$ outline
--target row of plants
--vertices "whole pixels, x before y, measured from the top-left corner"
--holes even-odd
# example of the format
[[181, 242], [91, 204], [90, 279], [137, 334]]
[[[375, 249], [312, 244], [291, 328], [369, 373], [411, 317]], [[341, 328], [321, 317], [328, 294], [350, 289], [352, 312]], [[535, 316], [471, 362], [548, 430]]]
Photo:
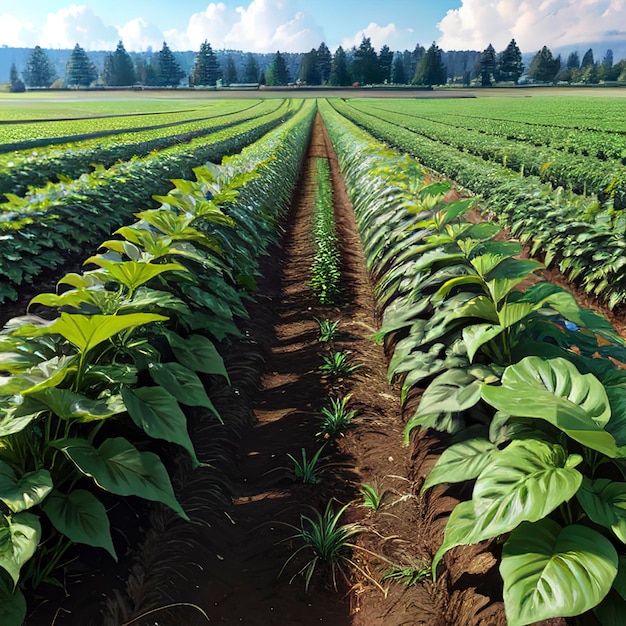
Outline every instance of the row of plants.
[[489, 207], [514, 236], [530, 246], [531, 254], [543, 253], [546, 266], [555, 266], [570, 279], [576, 282], [587, 292], [606, 302], [611, 309], [626, 302], [626, 267], [623, 232], [626, 227], [626, 216], [622, 210], [615, 210], [610, 202], [600, 202], [597, 198], [580, 196], [561, 189], [556, 190], [533, 176], [521, 176], [502, 166], [462, 152], [398, 126], [362, 113], [338, 100], [332, 100], [332, 106], [343, 116], [369, 131], [376, 137], [418, 158], [427, 166], [455, 180], [466, 188], [483, 196], [489, 203]]
[[[442, 110], [424, 107], [423, 102], [388, 100], [380, 103], [368, 105], [384, 111], [391, 111], [439, 122], [463, 129], [470, 129], [486, 134], [524, 142], [537, 146], [548, 146], [570, 153], [594, 157], [601, 160], [614, 159], [626, 164], [626, 135], [625, 131], [602, 130], [577, 126], [566, 126], [562, 115], [558, 120], [558, 124], [542, 122], [542, 115], [540, 111], [532, 111], [532, 118], [510, 119], [501, 116], [510, 111], [495, 110], [491, 116], [460, 109], [450, 113], [445, 105]], [[507, 106], [515, 112], [515, 104], [508, 99]], [[579, 124], [585, 122], [584, 118], [572, 121]]]
[[85, 264], [94, 269], [60, 278], [58, 293], [44, 293], [32, 299], [30, 307], [46, 307], [42, 317], [31, 315], [12, 319], [0, 334], [0, 489], [2, 541], [0, 552], [0, 622], [9, 626], [22, 624], [27, 606], [22, 590], [55, 581], [55, 571], [76, 543], [101, 548], [117, 559], [107, 513], [118, 496], [134, 496], [166, 505], [187, 519], [173, 492], [166, 466], [175, 466], [176, 454], [187, 454], [196, 468], [210, 461], [198, 457], [187, 430], [187, 407], [202, 407], [219, 420], [202, 378], [229, 380], [216, 343], [238, 334], [237, 319], [247, 316], [243, 303], [255, 286], [259, 258], [276, 239], [277, 223], [296, 182], [313, 121], [314, 103], [306, 103], [290, 121], [237, 156], [224, 159], [222, 167], [210, 164], [193, 170], [197, 181], [177, 180], [170, 194], [155, 198], [162, 206], [137, 212], [138, 222], [121, 228]]
[[439, 430], [450, 443], [425, 481], [422, 492], [439, 484], [471, 483], [471, 498], [457, 505], [448, 520], [443, 543], [431, 564], [435, 576], [446, 553], [454, 547], [489, 540], [501, 546], [500, 572], [508, 624], [520, 626], [544, 619], [582, 615], [592, 610], [602, 626], [619, 625], [626, 611], [626, 561], [623, 502], [626, 495], [626, 415], [624, 403], [626, 396], [626, 344], [607, 320], [578, 306], [569, 292], [537, 278], [540, 263], [520, 257], [522, 249], [518, 243], [501, 239], [499, 227], [491, 222], [470, 223], [463, 218], [473, 201], [445, 202], [451, 185], [433, 181], [428, 173], [416, 160], [382, 146], [323, 102], [321, 109], [345, 176], [384, 317], [379, 337], [393, 347], [389, 374], [401, 378], [403, 403], [424, 388], [419, 406], [406, 425], [407, 441], [415, 428]]
[[30, 192], [23, 198], [11, 196], [9, 202], [0, 204], [0, 269], [0, 301], [16, 298], [21, 285], [32, 282], [42, 270], [53, 268], [64, 262], [68, 255], [81, 251], [85, 246], [94, 245], [113, 229], [129, 219], [140, 207], [153, 206], [152, 195], [166, 193], [172, 187], [168, 179], [189, 177], [194, 164], [206, 161], [218, 162], [223, 156], [237, 152], [287, 120], [303, 105], [301, 101], [285, 101], [277, 111], [214, 133], [209, 139], [203, 138], [197, 139], [184, 146], [176, 146], [142, 159], [135, 159], [115, 165], [108, 169], [98, 166], [92, 174], [84, 174], [75, 180], [54, 184]]
[[620, 201], [626, 196], [626, 172], [621, 161], [613, 160], [600, 160], [594, 157], [568, 153], [552, 147], [530, 145], [521, 141], [484, 133], [444, 122], [402, 113], [398, 113], [372, 106], [369, 101], [350, 104], [360, 111], [407, 129], [432, 140], [497, 163], [524, 174], [531, 174], [555, 186], [562, 186], [579, 194], [594, 194], [603, 196], [608, 188], [617, 199], [616, 208], [626, 208]]
[[9, 193], [23, 195], [29, 187], [43, 186], [50, 181], [58, 181], [64, 178], [76, 178], [83, 173], [90, 171], [95, 164], [108, 167], [119, 161], [126, 161], [135, 156], [146, 156], [151, 152], [188, 142], [195, 138], [205, 136], [224, 128], [274, 111], [283, 103], [279, 100], [241, 104], [225, 101], [212, 115], [193, 122], [186, 121], [173, 123], [157, 130], [140, 130], [96, 139], [58, 144], [36, 150], [13, 152], [0, 156], [0, 194]]
[[313, 290], [321, 305], [335, 304], [339, 295], [340, 269], [340, 259], [335, 222], [332, 185], [328, 160], [324, 158], [317, 158], [315, 162], [317, 182], [315, 204], [312, 220], [313, 239], [315, 248], [315, 252], [311, 269], [311, 285]]

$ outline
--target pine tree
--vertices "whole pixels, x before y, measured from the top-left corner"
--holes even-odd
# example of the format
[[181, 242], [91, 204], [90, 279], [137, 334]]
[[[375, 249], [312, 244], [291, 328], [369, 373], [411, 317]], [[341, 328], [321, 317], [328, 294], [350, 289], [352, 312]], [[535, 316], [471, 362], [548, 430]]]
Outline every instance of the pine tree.
[[[413, 51], [409, 53], [409, 67], [407, 75], [408, 77], [412, 77], [415, 75], [418, 65], [423, 58], [426, 53], [426, 49], [418, 43], [415, 47]], [[406, 65], [405, 68], [406, 71]]]
[[580, 65], [580, 61], [579, 57], [578, 52], [574, 51], [574, 52], [570, 53], [568, 57], [566, 67], [571, 70], [572, 69], [579, 69]]
[[313, 49], [309, 52], [304, 54], [302, 58], [298, 79], [301, 82], [306, 85], [321, 85], [321, 78], [318, 61], [318, 53], [316, 49]]
[[492, 44], [489, 44], [487, 48], [482, 52], [479, 63], [481, 82], [481, 86], [491, 86], [496, 70], [496, 54]]
[[65, 82], [66, 86], [87, 87], [97, 78], [97, 71], [95, 65], [89, 58], [83, 48], [77, 42], [66, 64], [66, 75]]
[[269, 86], [284, 86], [288, 84], [290, 79], [289, 73], [286, 62], [283, 56], [282, 56], [278, 50], [269, 67], [266, 76], [266, 84]]
[[422, 85], [437, 85], [446, 83], [446, 69], [441, 60], [441, 49], [433, 42], [420, 61], [416, 69], [412, 82], [413, 84]]
[[376, 52], [372, 46], [370, 38], [364, 37], [359, 47], [354, 54], [353, 63], [353, 70], [354, 80], [362, 85], [369, 84], [375, 84], [380, 82], [380, 74], [379, 61]]
[[593, 51], [590, 47], [585, 53], [582, 60], [580, 67], [582, 69], [593, 66], [595, 64], [594, 59]]
[[379, 80], [383, 83], [391, 83], [391, 77], [394, 54], [387, 45], [383, 45], [378, 53], [379, 71]]
[[122, 41], [119, 41], [115, 51], [109, 54], [105, 58], [102, 76], [104, 83], [109, 86], [131, 86], [135, 84], [136, 80], [135, 68], [132, 59], [125, 49]]
[[339, 46], [333, 56], [330, 75], [329, 78], [329, 84], [333, 86], [348, 86], [352, 83], [348, 68], [346, 53], [341, 46]]
[[49, 87], [56, 77], [56, 73], [53, 67], [49, 61], [46, 55], [40, 46], [36, 46], [28, 59], [26, 68], [23, 72], [24, 83], [30, 87]]
[[210, 44], [205, 40], [201, 45], [196, 57], [189, 79], [190, 86], [215, 86], [219, 77], [219, 67], [216, 55], [213, 51]]
[[226, 59], [226, 65], [223, 74], [223, 83], [226, 85], [230, 85], [238, 82], [237, 69], [233, 57], [229, 54]]
[[513, 38], [505, 50], [500, 53], [498, 57], [496, 80], [517, 82], [522, 74], [524, 69], [521, 52]]
[[545, 45], [535, 56], [531, 61], [528, 72], [529, 77], [540, 82], [553, 82], [560, 68], [560, 58], [554, 59], [550, 50]]
[[392, 84], [396, 84], [401, 85], [407, 84], [407, 80], [403, 58], [401, 55], [397, 55], [395, 58], [392, 66], [391, 79]]
[[156, 62], [157, 83], [161, 86], [168, 86], [175, 87], [179, 85], [181, 80], [186, 74], [181, 68], [174, 55], [165, 42], [163, 42], [163, 46], [157, 55]]
[[10, 82], [10, 93], [21, 93], [25, 91], [25, 86], [23, 81], [19, 77], [18, 71], [15, 63], [12, 63], [10, 70], [10, 74], [9, 78]]
[[317, 56], [318, 70], [321, 84], [325, 84], [329, 83], [332, 66], [332, 55], [326, 44], [323, 41], [317, 49]]
[[245, 67], [244, 80], [245, 83], [255, 83], [260, 82], [260, 77], [258, 64], [256, 58], [252, 53], [248, 53]]

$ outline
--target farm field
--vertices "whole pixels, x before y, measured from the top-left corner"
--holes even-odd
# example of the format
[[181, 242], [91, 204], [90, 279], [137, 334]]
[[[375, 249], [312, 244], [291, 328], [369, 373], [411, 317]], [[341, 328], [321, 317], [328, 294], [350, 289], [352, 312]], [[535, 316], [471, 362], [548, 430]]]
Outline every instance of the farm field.
[[[55, 145], [45, 162], [48, 179], [36, 188], [7, 190], [0, 211], [0, 419], [0, 496], [6, 549], [0, 553], [0, 624], [11, 626], [207, 623], [391, 625], [621, 624], [626, 613], [623, 500], [626, 492], [626, 372], [625, 312], [626, 129], [617, 90], [593, 90], [593, 97], [499, 89], [485, 97], [454, 99], [440, 91], [413, 98], [366, 97], [360, 92], [255, 92], [255, 98], [202, 100], [171, 95], [47, 100], [29, 93], [23, 119], [77, 118], [67, 129], [123, 131], [119, 135]], [[126, 152], [117, 161], [55, 177], [73, 152], [117, 149], [117, 139]], [[145, 143], [177, 136], [178, 130], [207, 131], [146, 153]], [[0, 96], [0, 120], [19, 120], [19, 107]], [[26, 181], [39, 156], [32, 153], [14, 167]], [[162, 119], [171, 127], [146, 130]], [[0, 157], [0, 185], [8, 168]]]

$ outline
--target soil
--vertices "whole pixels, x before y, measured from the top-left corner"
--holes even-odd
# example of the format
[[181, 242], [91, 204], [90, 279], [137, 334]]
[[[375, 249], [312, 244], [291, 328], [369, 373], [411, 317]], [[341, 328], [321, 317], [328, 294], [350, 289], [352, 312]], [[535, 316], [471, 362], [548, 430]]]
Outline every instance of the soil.
[[[232, 461], [226, 463], [232, 502], [224, 515], [198, 515], [202, 523], [189, 525], [158, 507], [152, 517], [153, 527], [139, 551], [139, 565], [134, 566], [125, 591], [110, 594], [105, 622], [93, 618], [103, 589], [89, 590], [89, 580], [69, 591], [78, 601], [48, 607], [49, 620], [39, 616], [28, 624], [116, 624], [144, 626], [200, 625], [207, 623], [302, 626], [323, 623], [339, 626], [502, 626], [506, 624], [497, 569], [498, 546], [495, 542], [452, 549], [444, 559], [446, 566], [434, 583], [428, 569], [442, 538], [447, 516], [464, 494], [463, 488], [439, 486], [420, 496], [419, 487], [448, 442], [430, 432], [420, 432], [408, 447], [402, 446], [404, 422], [420, 398], [415, 394], [402, 411], [397, 388], [387, 382], [387, 360], [383, 347], [370, 339], [380, 323], [353, 214], [334, 152], [319, 115], [297, 189], [287, 219], [282, 243], [265, 262], [257, 302], [251, 306], [244, 341], [230, 347], [226, 363], [233, 368], [233, 386], [221, 397], [221, 406], [246, 414], [253, 412], [252, 427], [240, 420], [232, 433]], [[336, 306], [320, 306], [309, 286], [313, 249], [310, 233], [316, 185], [315, 158], [329, 158], [342, 262], [342, 297]], [[298, 573], [310, 557], [304, 550], [292, 558], [301, 545], [294, 536], [305, 517], [323, 511], [331, 500], [335, 511], [349, 504], [339, 523], [360, 524], [351, 558], [354, 564], [336, 568], [336, 590], [330, 569], [320, 562], [306, 592], [304, 578]], [[334, 442], [318, 437], [321, 410], [332, 397], [348, 396], [357, 416], [345, 435]], [[323, 472], [319, 484], [299, 484], [290, 477], [288, 453], [299, 459], [304, 448], [309, 458], [322, 447]], [[345, 350], [361, 368], [353, 375], [337, 378], [324, 377], [319, 369], [324, 353]], [[202, 498], [210, 509], [212, 493], [200, 475], [189, 472], [189, 484], [181, 486], [183, 507]], [[410, 586], [397, 582], [374, 583], [394, 567], [422, 571], [422, 580]], [[318, 342], [318, 319], [340, 320], [339, 335], [329, 347]], [[361, 505], [360, 485], [373, 485], [384, 494], [382, 506], [376, 512]], [[213, 429], [198, 434], [207, 444], [220, 433]], [[562, 620], [550, 620], [552, 626], [564, 624]], [[258, 375], [264, 371], [258, 392]]]

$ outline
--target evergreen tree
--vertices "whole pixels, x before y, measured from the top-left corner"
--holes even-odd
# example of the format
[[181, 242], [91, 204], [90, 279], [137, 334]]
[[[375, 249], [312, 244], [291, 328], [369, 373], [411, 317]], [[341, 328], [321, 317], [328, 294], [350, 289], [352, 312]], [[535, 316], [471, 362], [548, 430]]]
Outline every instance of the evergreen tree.
[[574, 51], [574, 52], [570, 53], [568, 57], [566, 67], [571, 70], [574, 69], [579, 69], [580, 65], [580, 61], [579, 57], [578, 52]]
[[280, 53], [278, 50], [269, 66], [266, 76], [266, 84], [269, 86], [284, 86], [288, 84], [290, 79], [289, 72], [285, 59]]
[[66, 75], [65, 82], [66, 86], [71, 86], [88, 87], [97, 77], [97, 71], [95, 65], [89, 58], [83, 48], [77, 42], [66, 64]]
[[105, 85], [112, 86], [130, 86], [135, 84], [136, 80], [135, 68], [132, 59], [125, 49], [122, 41], [119, 41], [115, 51], [113, 53], [107, 54], [105, 58], [102, 76]]
[[407, 73], [407, 77], [412, 77], [415, 75], [418, 65], [423, 58], [426, 52], [426, 49], [418, 43], [410, 54], [410, 63], [409, 68]]
[[332, 55], [326, 44], [323, 41], [317, 49], [317, 57], [318, 69], [320, 80], [320, 84], [327, 84], [330, 79], [330, 75], [332, 67]]
[[528, 72], [529, 77], [540, 82], [553, 82], [560, 68], [560, 58], [555, 59], [549, 49], [545, 45], [535, 56], [531, 61]]
[[321, 77], [319, 69], [318, 57], [318, 53], [316, 49], [313, 49], [309, 52], [304, 54], [302, 58], [298, 79], [301, 83], [308, 85], [317, 85], [321, 84]]
[[260, 82], [259, 68], [257, 62], [256, 57], [252, 53], [248, 53], [244, 72], [244, 82], [249, 83], [255, 83]]
[[521, 52], [513, 38], [505, 50], [499, 54], [497, 66], [497, 80], [510, 81], [517, 83], [524, 69]]
[[372, 46], [370, 38], [364, 37], [359, 47], [354, 54], [353, 63], [353, 76], [355, 81], [363, 85], [372, 84], [380, 83], [380, 76], [379, 61], [376, 52]]
[[479, 70], [481, 78], [481, 86], [491, 86], [496, 72], [496, 54], [492, 44], [489, 44], [487, 48], [482, 52], [479, 63]]
[[160, 86], [168, 86], [175, 87], [179, 85], [181, 80], [186, 74], [181, 68], [174, 55], [165, 42], [163, 42], [163, 46], [157, 55], [156, 62], [157, 81]]
[[595, 65], [593, 51], [590, 47], [585, 53], [582, 60], [580, 67], [582, 69]]
[[394, 54], [387, 45], [383, 45], [378, 55], [380, 78], [381, 83], [391, 83], [391, 77]]
[[330, 85], [335, 86], [348, 86], [352, 83], [348, 68], [346, 53], [341, 46], [339, 46], [333, 56], [329, 81]]
[[210, 44], [205, 40], [200, 46], [199, 52], [197, 54], [191, 71], [189, 80], [190, 86], [215, 86], [219, 77], [219, 67], [216, 55], [213, 51]]
[[391, 76], [391, 80], [392, 84], [396, 84], [403, 85], [408, 83], [407, 79], [402, 55], [397, 55], [393, 62]]
[[602, 62], [602, 66], [604, 66], [610, 68], [613, 66], [614, 57], [612, 49], [607, 49], [607, 50]]
[[238, 82], [237, 69], [233, 57], [229, 54], [226, 59], [226, 65], [223, 74], [223, 83], [226, 85], [230, 85]]
[[25, 86], [23, 81], [19, 77], [18, 71], [15, 63], [12, 63], [10, 70], [10, 74], [9, 78], [10, 82], [10, 93], [20, 93], [25, 92]]
[[34, 50], [28, 58], [26, 68], [23, 72], [24, 83], [30, 87], [49, 87], [54, 80], [56, 76], [55, 70], [49, 61], [46, 55], [40, 46], [35, 46]]
[[437, 85], [446, 83], [446, 69], [441, 60], [441, 49], [433, 42], [422, 58], [417, 66], [412, 82], [413, 84], [422, 85]]

